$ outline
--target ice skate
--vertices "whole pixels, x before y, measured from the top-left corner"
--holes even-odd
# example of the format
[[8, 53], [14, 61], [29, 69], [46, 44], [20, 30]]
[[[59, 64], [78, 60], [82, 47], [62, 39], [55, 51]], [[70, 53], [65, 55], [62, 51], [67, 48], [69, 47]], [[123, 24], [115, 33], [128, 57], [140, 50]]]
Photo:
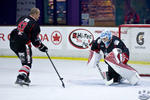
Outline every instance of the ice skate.
[[17, 79], [15, 83], [16, 84], [22, 86], [24, 85], [29, 86], [30, 81], [31, 82], [29, 78], [30, 77], [28, 77], [24, 74], [19, 74], [17, 77]]
[[25, 79], [25, 82], [29, 84], [30, 82], [31, 84], [31, 81], [28, 75]]
[[112, 79], [108, 81], [106, 79], [105, 85], [108, 86], [112, 85], [114, 83], [114, 79], [112, 77]]
[[114, 82], [114, 78], [111, 78], [108, 73], [107, 71], [106, 74], [105, 85], [108, 86], [112, 85]]

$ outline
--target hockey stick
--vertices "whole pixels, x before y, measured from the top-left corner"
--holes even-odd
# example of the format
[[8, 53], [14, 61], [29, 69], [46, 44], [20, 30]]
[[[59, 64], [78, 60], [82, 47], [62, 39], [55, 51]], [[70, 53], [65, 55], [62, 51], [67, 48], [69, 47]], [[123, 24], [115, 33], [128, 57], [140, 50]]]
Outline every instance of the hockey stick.
[[108, 86], [112, 84], [114, 80], [113, 78], [109, 81], [107, 81], [107, 78], [106, 80], [99, 66], [99, 64], [96, 64], [97, 67], [104, 81], [105, 80], [106, 81], [105, 84], [106, 85]]
[[65, 83], [64, 85], [63, 79], [59, 74], [56, 68], [49, 55], [47, 51], [46, 53], [51, 63], [57, 74], [59, 78], [62, 83], [62, 85], [65, 89]]
[[103, 74], [99, 66], [99, 64], [96, 64], [97, 67], [104, 81], [104, 79], [105, 79]]

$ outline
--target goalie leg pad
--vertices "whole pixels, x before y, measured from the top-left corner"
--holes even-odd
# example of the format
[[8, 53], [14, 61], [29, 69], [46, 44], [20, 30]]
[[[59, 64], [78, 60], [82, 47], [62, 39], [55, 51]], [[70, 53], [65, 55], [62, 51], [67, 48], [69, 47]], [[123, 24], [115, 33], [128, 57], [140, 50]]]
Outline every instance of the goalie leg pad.
[[121, 63], [118, 64], [117, 60], [116, 60], [113, 52], [111, 52], [105, 59], [106, 62], [119, 74], [124, 78], [128, 80], [132, 85], [134, 85], [138, 83], [140, 79], [140, 77], [136, 71], [136, 70], [129, 66], [129, 65]]
[[108, 66], [108, 72], [106, 73], [108, 73], [107, 77], [110, 78], [108, 80], [112, 79], [113, 77], [115, 83], [116, 82], [120, 82], [121, 76], [110, 66]]
[[140, 77], [138, 73], [135, 73], [129, 80], [130, 84], [135, 85], [137, 85], [139, 83], [140, 79]]

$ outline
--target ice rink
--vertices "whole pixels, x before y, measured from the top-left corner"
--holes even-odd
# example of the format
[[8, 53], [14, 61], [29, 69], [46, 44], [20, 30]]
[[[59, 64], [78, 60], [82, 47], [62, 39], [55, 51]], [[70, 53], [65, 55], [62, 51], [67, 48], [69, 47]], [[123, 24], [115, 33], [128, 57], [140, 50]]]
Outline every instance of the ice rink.
[[[30, 86], [28, 87], [23, 87], [15, 86], [14, 83], [16, 79], [18, 69], [21, 67], [20, 60], [17, 58], [0, 58], [0, 64], [1, 62], [0, 69], [0, 100], [143, 100], [139, 97], [146, 97], [148, 98], [144, 100], [149, 100], [150, 94], [150, 78], [146, 77], [142, 77], [141, 80], [140, 84], [136, 86], [132, 86], [127, 83], [119, 84], [120, 85], [105, 86], [103, 81], [97, 69], [96, 68], [88, 67], [86, 66], [87, 61], [63, 60], [60, 60], [52, 59], [60, 75], [60, 76], [64, 78], [65, 88], [63, 88], [61, 82], [58, 77], [56, 73], [49, 60], [50, 59], [33, 59], [33, 66], [32, 66], [30, 78], [32, 82]], [[101, 62], [100, 62], [102, 66], [105, 63]]]

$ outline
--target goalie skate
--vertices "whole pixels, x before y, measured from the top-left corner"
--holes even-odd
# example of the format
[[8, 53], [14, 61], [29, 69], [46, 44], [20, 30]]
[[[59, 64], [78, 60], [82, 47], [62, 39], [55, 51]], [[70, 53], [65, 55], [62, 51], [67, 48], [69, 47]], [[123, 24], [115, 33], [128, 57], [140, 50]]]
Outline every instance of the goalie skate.
[[114, 79], [112, 77], [112, 79], [108, 81], [106, 79], [105, 85], [109, 86], [113, 84], [114, 83]]

